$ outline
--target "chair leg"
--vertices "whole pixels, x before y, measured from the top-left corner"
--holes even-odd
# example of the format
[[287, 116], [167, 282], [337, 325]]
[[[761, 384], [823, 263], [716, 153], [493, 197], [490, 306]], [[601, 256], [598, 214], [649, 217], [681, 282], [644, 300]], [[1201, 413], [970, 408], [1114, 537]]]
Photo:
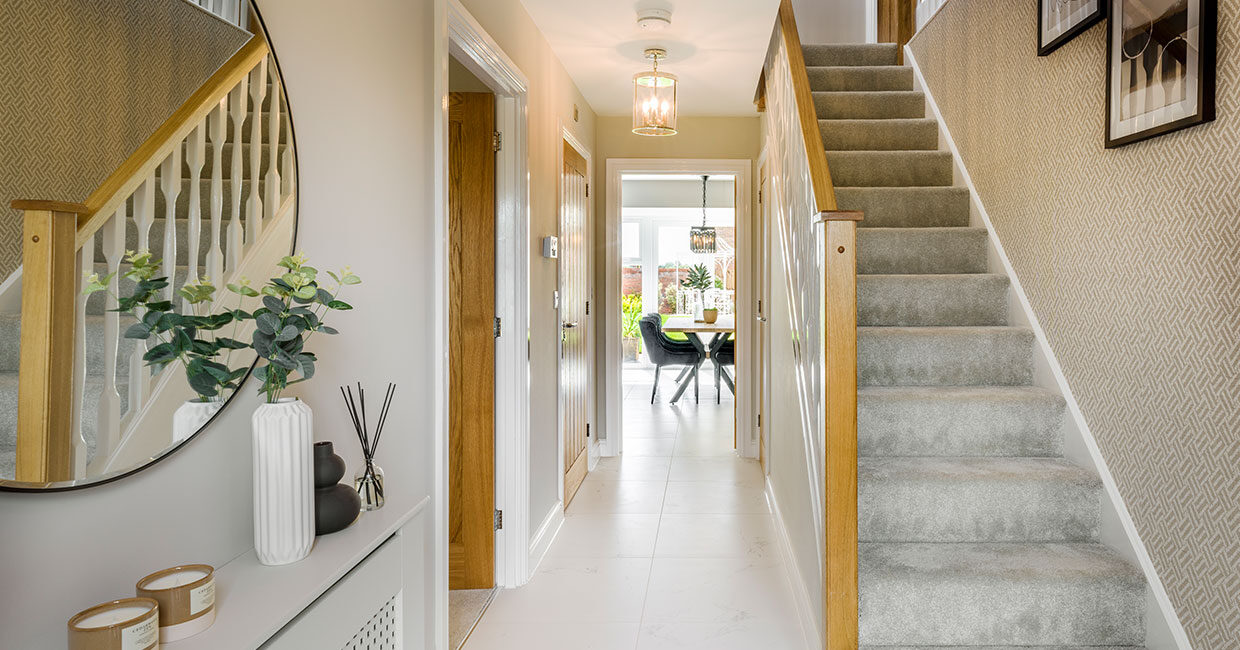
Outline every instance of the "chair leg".
[[695, 396], [695, 404], [700, 404], [699, 376], [700, 366], [700, 362], [694, 369], [693, 376]]
[[686, 365], [682, 370], [680, 374], [676, 377], [675, 383], [679, 384], [684, 378], [693, 368], [691, 365]]
[[654, 383], [652, 390], [651, 400], [651, 404], [655, 403], [660, 374], [661, 366], [656, 366], [656, 370], [655, 374]]
[[721, 393], [720, 378], [721, 368], [719, 364], [715, 364], [714, 371], [714, 377], [715, 381], [716, 393], [717, 404], [721, 404]]

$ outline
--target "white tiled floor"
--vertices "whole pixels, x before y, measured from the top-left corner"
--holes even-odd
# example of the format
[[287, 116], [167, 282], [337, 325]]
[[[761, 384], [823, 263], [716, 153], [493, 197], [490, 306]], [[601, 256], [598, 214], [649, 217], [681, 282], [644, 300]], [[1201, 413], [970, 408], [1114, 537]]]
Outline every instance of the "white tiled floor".
[[732, 398], [725, 388], [722, 403], [716, 406], [713, 378], [702, 378], [701, 404], [693, 404], [691, 387], [678, 405], [669, 405], [675, 374], [664, 376], [657, 404], [649, 404], [653, 372], [644, 368], [625, 368], [624, 455], [603, 459], [588, 477], [566, 513], [566, 521], [534, 578], [523, 588], [500, 592], [467, 642], [464, 650], [731, 650], [736, 649], [803, 650], [804, 645], [778, 550], [773, 520], [763, 490], [763, 479], [758, 462], [738, 458], [733, 452]]

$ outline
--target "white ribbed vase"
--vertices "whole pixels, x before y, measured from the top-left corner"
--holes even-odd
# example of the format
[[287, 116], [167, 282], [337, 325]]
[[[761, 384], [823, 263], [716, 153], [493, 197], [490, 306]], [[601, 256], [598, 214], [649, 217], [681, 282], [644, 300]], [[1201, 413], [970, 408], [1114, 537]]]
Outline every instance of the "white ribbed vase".
[[252, 416], [254, 476], [254, 520], [255, 548], [259, 561], [265, 565], [282, 565], [296, 562], [309, 555], [314, 539], [313, 438], [313, 419], [311, 409], [303, 402], [288, 397], [273, 404], [262, 404]]
[[182, 404], [173, 415], [172, 443], [177, 443], [192, 436], [215, 415], [223, 405], [222, 401], [203, 402], [198, 400], [191, 400]]

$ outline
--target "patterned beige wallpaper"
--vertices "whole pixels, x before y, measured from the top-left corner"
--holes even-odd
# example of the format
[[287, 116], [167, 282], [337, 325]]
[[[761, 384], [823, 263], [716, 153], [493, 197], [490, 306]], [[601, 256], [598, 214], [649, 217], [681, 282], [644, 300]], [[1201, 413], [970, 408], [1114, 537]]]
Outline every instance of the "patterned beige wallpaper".
[[1035, 57], [1036, 0], [952, 0], [912, 42], [912, 48], [1009, 256], [1059, 359], [1195, 650], [1228, 650], [1240, 647], [1240, 50], [1240, 0], [1219, 0], [1218, 121], [1112, 151], [1104, 150], [1105, 25], [1094, 27], [1047, 58]]
[[21, 216], [7, 207], [14, 198], [36, 198], [81, 201], [135, 149], [223, 63], [248, 39], [248, 35], [182, 0], [0, 0], [0, 281], [7, 277], [20, 263]]

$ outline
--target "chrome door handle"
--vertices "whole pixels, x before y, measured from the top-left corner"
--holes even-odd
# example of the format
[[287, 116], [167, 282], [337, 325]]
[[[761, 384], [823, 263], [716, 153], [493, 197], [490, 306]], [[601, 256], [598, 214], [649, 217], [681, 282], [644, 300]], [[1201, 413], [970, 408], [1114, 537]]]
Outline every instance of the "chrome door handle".
[[755, 316], [756, 321], [761, 322], [767, 322], [767, 318], [763, 316]]
[[563, 329], [572, 329], [578, 327], [578, 322], [565, 322], [561, 324]]

